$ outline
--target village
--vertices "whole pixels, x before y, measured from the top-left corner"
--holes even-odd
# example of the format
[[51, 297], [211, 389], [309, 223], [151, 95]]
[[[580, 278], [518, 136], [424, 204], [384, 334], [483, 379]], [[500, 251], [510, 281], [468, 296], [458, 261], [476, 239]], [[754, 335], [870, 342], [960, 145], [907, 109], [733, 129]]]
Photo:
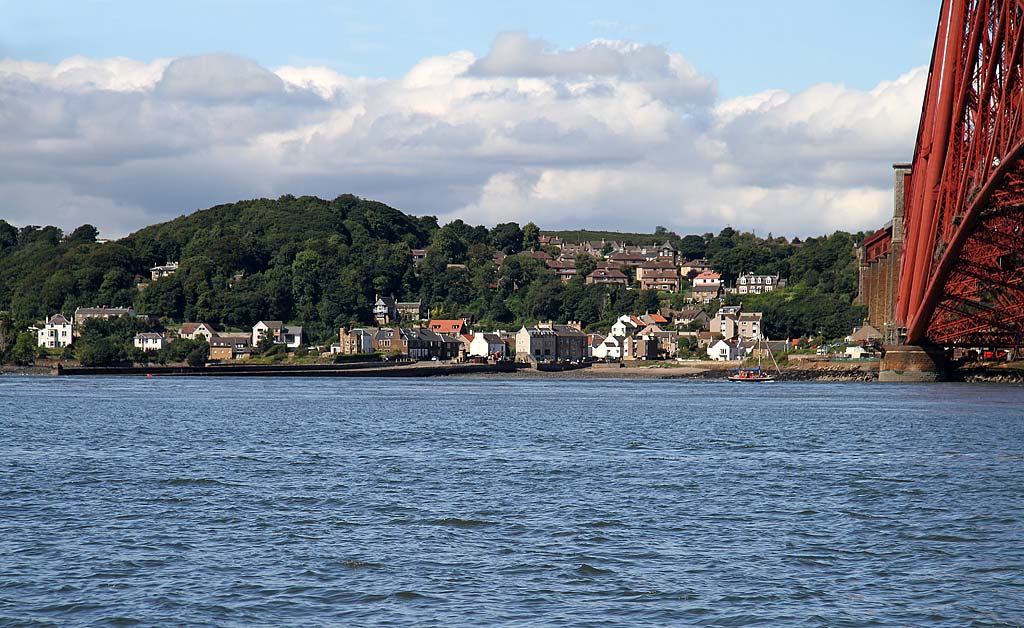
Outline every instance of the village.
[[[73, 345], [90, 321], [131, 317], [145, 323], [146, 331], [138, 331], [131, 340], [135, 357], [157, 354], [179, 340], [200, 341], [208, 348], [201, 362], [222, 364], [249, 361], [271, 351], [282, 358], [294, 355], [322, 359], [344, 359], [350, 356], [373, 356], [379, 359], [452, 362], [481, 361], [512, 361], [534, 365], [626, 364], [659, 361], [697, 361], [736, 362], [765, 356], [784, 356], [792, 352], [850, 360], [872, 359], [882, 334], [868, 323], [856, 328], [840, 342], [831, 346], [815, 345], [812, 338], [770, 338], [761, 312], [745, 310], [741, 304], [725, 305], [726, 297], [762, 294], [786, 288], [785, 277], [741, 273], [730, 286], [706, 259], [684, 260], [669, 240], [658, 246], [628, 246], [612, 240], [569, 244], [558, 238], [541, 235], [541, 249], [517, 253], [541, 262], [564, 283], [578, 277], [577, 260], [586, 255], [593, 267], [583, 276], [586, 284], [618, 284], [628, 289], [650, 290], [675, 296], [681, 307], [659, 307], [657, 311], [623, 312], [609, 328], [587, 330], [577, 321], [538, 321], [510, 329], [480, 329], [471, 313], [431, 319], [429, 303], [397, 301], [394, 297], [379, 295], [372, 305], [372, 325], [341, 327], [334, 343], [306, 337], [302, 326], [278, 320], [258, 320], [248, 329], [220, 330], [208, 322], [175, 322], [155, 320], [126, 306], [78, 307], [69, 318], [60, 312], [33, 327], [39, 349], [58, 353]], [[152, 282], [174, 274], [180, 266], [174, 261], [150, 268]], [[425, 249], [412, 249], [412, 262], [418, 263], [427, 257]], [[493, 262], [500, 266], [508, 256], [496, 252]]]

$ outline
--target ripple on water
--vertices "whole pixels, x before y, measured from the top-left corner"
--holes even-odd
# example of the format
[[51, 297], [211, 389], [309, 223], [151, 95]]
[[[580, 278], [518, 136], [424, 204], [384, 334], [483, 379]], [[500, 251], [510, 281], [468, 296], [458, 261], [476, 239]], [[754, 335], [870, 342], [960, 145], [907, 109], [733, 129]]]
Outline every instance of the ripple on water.
[[780, 383], [769, 391], [707, 382], [472, 380], [153, 379], [0, 379], [0, 625], [25, 626], [382, 626], [468, 628], [472, 626], [918, 626], [1024, 626], [1024, 546], [1020, 543], [1024, 498], [1024, 389], [947, 386], [873, 388], [864, 385]]

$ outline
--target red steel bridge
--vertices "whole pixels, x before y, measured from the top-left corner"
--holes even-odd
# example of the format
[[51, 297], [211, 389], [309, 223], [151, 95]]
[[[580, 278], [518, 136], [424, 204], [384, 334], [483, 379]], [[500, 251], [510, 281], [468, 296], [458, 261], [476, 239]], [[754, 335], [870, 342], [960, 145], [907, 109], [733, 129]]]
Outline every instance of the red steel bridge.
[[1024, 75], [1024, 0], [943, 0], [913, 160], [897, 171], [897, 217], [892, 225], [867, 239], [863, 252], [868, 261], [893, 250], [893, 237], [903, 240], [892, 260], [888, 308], [900, 342], [913, 345], [1024, 347]]

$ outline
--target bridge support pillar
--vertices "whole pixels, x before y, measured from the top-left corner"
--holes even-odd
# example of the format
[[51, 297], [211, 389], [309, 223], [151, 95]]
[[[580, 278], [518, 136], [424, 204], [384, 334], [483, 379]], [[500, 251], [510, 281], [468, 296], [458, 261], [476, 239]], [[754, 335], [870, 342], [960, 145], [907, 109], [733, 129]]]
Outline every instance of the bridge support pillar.
[[944, 381], [948, 378], [949, 364], [942, 347], [907, 345], [887, 346], [879, 368], [879, 382], [929, 382]]

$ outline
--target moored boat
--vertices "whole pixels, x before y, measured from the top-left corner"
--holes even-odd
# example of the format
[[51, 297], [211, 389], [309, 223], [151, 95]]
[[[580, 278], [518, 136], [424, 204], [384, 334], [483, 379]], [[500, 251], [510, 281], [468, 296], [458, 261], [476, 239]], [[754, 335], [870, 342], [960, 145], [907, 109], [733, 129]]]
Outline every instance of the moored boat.
[[[741, 367], [732, 370], [727, 377], [728, 381], [741, 382], [775, 382], [776, 376], [762, 369], [761, 363], [762, 351], [760, 351], [762, 343], [762, 339], [758, 338], [755, 348], [757, 355], [757, 366], [745, 368]], [[776, 372], [781, 375], [778, 365], [772, 353], [769, 345], [765, 341], [764, 346], [775, 367]]]
[[759, 367], [747, 369], [737, 368], [727, 376], [728, 381], [745, 382], [775, 382], [775, 376], [763, 370]]

